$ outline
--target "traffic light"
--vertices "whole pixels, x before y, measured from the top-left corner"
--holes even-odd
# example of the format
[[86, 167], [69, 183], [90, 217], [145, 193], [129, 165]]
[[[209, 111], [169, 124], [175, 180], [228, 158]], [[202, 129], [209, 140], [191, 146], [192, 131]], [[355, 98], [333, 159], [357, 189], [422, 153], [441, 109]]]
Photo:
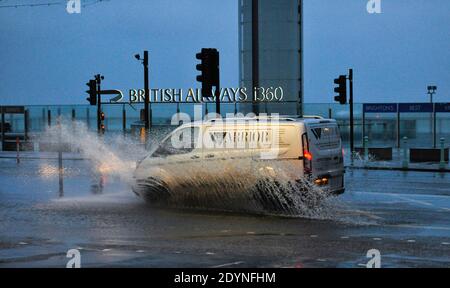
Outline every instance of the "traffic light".
[[89, 97], [85, 99], [91, 104], [89, 105], [97, 105], [97, 93], [96, 84], [96, 80], [89, 80], [89, 82], [85, 84], [89, 87], [89, 90], [85, 91], [88, 93]]
[[105, 114], [106, 113], [102, 112], [100, 114], [100, 122], [101, 120], [100, 129], [102, 134], [104, 134], [105, 130], [104, 119], [105, 121]]
[[213, 97], [212, 90], [213, 86], [217, 88], [219, 87], [219, 81], [220, 77], [219, 72], [219, 53], [217, 49], [209, 48], [203, 48], [200, 53], [196, 53], [196, 58], [202, 62], [196, 65], [196, 69], [202, 73], [196, 77], [198, 82], [202, 83], [202, 97]]
[[346, 76], [344, 75], [340, 75], [339, 78], [334, 79], [334, 83], [338, 85], [338, 86], [334, 88], [334, 92], [339, 94], [336, 96], [334, 98], [335, 101], [341, 103], [339, 104], [345, 105], [347, 102], [347, 89]]

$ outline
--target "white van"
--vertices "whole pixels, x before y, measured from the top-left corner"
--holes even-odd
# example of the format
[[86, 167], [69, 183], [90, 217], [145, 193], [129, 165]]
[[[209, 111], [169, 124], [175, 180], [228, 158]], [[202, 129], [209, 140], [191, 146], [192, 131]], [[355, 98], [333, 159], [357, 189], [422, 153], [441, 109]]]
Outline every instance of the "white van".
[[[160, 145], [138, 164], [134, 176], [136, 181], [132, 191], [151, 202], [172, 195], [172, 189], [189, 189], [201, 182], [210, 189], [217, 189], [216, 185], [223, 185], [235, 190], [246, 185], [239, 184], [232, 187], [237, 182], [241, 183], [239, 178], [245, 178], [247, 186], [256, 185], [260, 177], [252, 177], [262, 169], [251, 170], [255, 165], [250, 163], [262, 163], [263, 170], [272, 169], [268, 163], [286, 164], [287, 170], [283, 175], [289, 177], [289, 181], [298, 181], [302, 179], [308, 179], [331, 194], [340, 194], [344, 192], [344, 171], [342, 143], [336, 120], [314, 117], [301, 118], [287, 117], [272, 118], [268, 117], [236, 118], [194, 122], [180, 126], [163, 139]], [[191, 193], [197, 193], [194, 188]], [[234, 175], [232, 170], [238, 171]], [[217, 174], [205, 176], [213, 173]]]

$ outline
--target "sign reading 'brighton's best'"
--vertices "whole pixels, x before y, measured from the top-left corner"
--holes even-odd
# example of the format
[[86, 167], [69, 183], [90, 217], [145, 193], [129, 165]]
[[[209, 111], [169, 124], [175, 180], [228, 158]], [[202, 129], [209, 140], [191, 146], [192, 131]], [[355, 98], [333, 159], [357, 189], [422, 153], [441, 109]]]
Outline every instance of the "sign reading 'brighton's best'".
[[395, 103], [366, 103], [368, 104], [363, 104], [363, 109], [364, 113], [396, 113], [397, 111], [397, 104]]
[[433, 104], [431, 103], [400, 103], [399, 106], [399, 112], [408, 113], [432, 113], [433, 111]]
[[363, 113], [398, 113], [396, 112], [404, 113], [433, 113], [433, 104], [436, 113], [450, 113], [450, 103], [399, 103], [400, 104], [394, 103], [367, 103], [363, 105]]

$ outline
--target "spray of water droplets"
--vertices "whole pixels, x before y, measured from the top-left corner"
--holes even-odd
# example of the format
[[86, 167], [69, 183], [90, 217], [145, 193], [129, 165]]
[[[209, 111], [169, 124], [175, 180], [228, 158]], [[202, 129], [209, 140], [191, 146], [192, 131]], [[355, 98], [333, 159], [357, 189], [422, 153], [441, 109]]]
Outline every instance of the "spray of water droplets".
[[[57, 125], [53, 126], [40, 136], [44, 141], [48, 141], [57, 144], [61, 142], [68, 145], [71, 151], [80, 153], [83, 158], [89, 159], [92, 164], [92, 171], [99, 174], [118, 178], [130, 184], [131, 184], [133, 171], [136, 165], [136, 160], [143, 157], [147, 153], [142, 145], [138, 145], [135, 141], [122, 135], [118, 134], [99, 137], [97, 133], [89, 130], [84, 123], [75, 121], [65, 121], [63, 119], [61, 125]], [[49, 171], [49, 169], [44, 169], [44, 171]]]
[[[335, 219], [337, 199], [306, 179], [298, 179], [292, 182], [292, 171], [298, 171], [287, 161], [257, 161], [253, 159], [233, 159], [225, 157], [215, 161], [194, 161], [174, 164], [166, 163], [161, 159], [160, 165], [166, 172], [154, 179], [151, 174], [143, 180], [142, 191], [141, 195], [154, 205], [166, 205], [171, 207], [205, 209], [250, 213], [278, 215], [293, 217], [304, 217], [316, 219]], [[80, 122], [62, 121], [61, 125], [50, 128], [41, 136], [56, 143], [62, 138], [64, 143], [69, 143], [72, 151], [76, 151], [92, 162], [92, 170], [103, 175], [116, 177], [130, 185], [134, 185], [133, 173], [135, 169], [137, 160], [147, 155], [148, 151], [134, 139], [118, 134], [116, 136], [100, 137], [94, 132], [88, 130], [85, 124]], [[152, 139], [159, 139], [168, 131], [162, 129], [159, 135]], [[153, 193], [160, 188], [165, 187], [164, 193]], [[44, 166], [43, 171], [47, 172], [55, 170]], [[154, 141], [153, 146], [158, 145], [158, 140]]]

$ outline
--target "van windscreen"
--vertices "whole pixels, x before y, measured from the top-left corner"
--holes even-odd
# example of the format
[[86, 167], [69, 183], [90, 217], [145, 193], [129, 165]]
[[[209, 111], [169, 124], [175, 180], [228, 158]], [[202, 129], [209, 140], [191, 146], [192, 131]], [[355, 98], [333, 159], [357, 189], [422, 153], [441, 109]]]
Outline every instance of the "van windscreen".
[[333, 125], [327, 124], [326, 125], [320, 124], [314, 125], [308, 125], [308, 136], [318, 149], [322, 150], [323, 149], [335, 149], [340, 147], [340, 134], [337, 125]]

